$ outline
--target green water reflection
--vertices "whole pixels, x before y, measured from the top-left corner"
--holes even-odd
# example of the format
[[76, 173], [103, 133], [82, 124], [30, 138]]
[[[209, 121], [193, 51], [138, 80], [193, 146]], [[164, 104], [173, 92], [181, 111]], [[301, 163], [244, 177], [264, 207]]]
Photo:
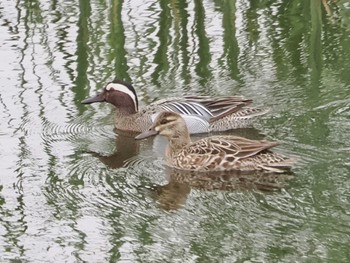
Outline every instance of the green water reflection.
[[[350, 4], [348, 0], [240, 1], [108, 1], [83, 0], [77, 1], [0, 1], [0, 159], [0, 262], [9, 262], [307, 262], [349, 262], [350, 224], [349, 138], [350, 130]], [[284, 141], [278, 151], [298, 158], [293, 177], [281, 185], [269, 184], [273, 189], [262, 188], [260, 183], [250, 179], [248, 188], [244, 177], [236, 184], [237, 177], [221, 179], [204, 186], [210, 180], [167, 171], [151, 140], [140, 142], [115, 133], [113, 129], [113, 111], [110, 105], [82, 105], [80, 101], [99, 90], [114, 77], [134, 82], [141, 104], [147, 104], [157, 99], [186, 94], [207, 95], [243, 95], [254, 100], [257, 106], [270, 108], [270, 113], [257, 123], [255, 128], [228, 132], [251, 138], [263, 138]]]

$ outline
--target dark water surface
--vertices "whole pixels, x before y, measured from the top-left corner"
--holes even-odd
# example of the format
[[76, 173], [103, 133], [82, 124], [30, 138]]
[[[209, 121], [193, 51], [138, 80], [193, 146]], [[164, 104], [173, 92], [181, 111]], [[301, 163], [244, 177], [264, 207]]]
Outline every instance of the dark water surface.
[[[288, 1], [206, 1], [33, 1], [0, 1], [0, 262], [350, 262], [350, 138], [350, 2], [346, 0], [332, 1], [310, 0]], [[299, 160], [294, 170], [294, 178], [287, 181], [280, 191], [260, 191], [257, 185], [216, 182], [216, 189], [206, 190], [204, 186], [178, 180], [183, 175], [169, 174], [162, 161], [153, 150], [152, 140], [138, 142], [113, 132], [113, 113], [111, 105], [82, 105], [79, 101], [96, 92], [115, 77], [132, 81], [138, 92], [140, 104], [145, 105], [157, 99], [186, 94], [207, 95], [243, 95], [254, 100], [257, 106], [270, 108], [270, 113], [262, 118], [253, 129], [228, 132], [254, 138], [265, 138], [285, 142], [276, 150], [295, 157]]]

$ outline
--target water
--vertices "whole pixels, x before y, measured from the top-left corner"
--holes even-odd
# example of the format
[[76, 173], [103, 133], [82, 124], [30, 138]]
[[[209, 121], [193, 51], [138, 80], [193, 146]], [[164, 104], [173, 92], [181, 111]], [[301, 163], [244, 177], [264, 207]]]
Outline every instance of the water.
[[[0, 1], [0, 172], [0, 262], [302, 262], [348, 262], [350, 237], [349, 123], [350, 113], [350, 2], [343, 0], [326, 2], [317, 0], [299, 1], [160, 1], [90, 1]], [[219, 186], [213, 190], [207, 190], [195, 184], [176, 180], [177, 175], [168, 173], [163, 162], [152, 149], [152, 140], [138, 142], [113, 132], [113, 112], [110, 105], [81, 105], [80, 101], [99, 90], [114, 77], [133, 81], [142, 106], [163, 97], [187, 94], [218, 95], [239, 94], [253, 99], [256, 105], [272, 109], [252, 129], [229, 132], [253, 138], [263, 138], [284, 141], [277, 151], [296, 157], [299, 163], [294, 169], [294, 179], [286, 181], [280, 191], [266, 191], [234, 184], [235, 190]]]

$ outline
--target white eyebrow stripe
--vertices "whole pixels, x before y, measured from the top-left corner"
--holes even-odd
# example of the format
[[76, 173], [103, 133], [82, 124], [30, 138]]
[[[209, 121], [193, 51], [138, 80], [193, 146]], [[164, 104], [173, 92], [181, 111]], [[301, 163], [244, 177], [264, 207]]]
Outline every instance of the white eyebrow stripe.
[[137, 111], [137, 103], [135, 94], [127, 87], [124, 85], [117, 83], [110, 83], [106, 86], [106, 90], [108, 91], [113, 90], [122, 92], [128, 95], [133, 100], [135, 108], [135, 111]]

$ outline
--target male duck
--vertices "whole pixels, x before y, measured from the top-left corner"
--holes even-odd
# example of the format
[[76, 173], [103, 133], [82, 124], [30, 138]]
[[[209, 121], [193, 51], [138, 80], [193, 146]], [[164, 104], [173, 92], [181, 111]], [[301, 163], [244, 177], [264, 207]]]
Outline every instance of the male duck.
[[183, 170], [204, 172], [237, 170], [242, 171], [259, 171], [280, 173], [291, 168], [293, 160], [282, 155], [269, 151], [269, 149], [279, 144], [278, 142], [274, 142], [253, 140], [235, 136], [214, 136], [201, 139], [195, 142], [191, 142], [188, 130], [185, 121], [179, 114], [172, 112], [161, 112], [156, 118], [152, 126], [146, 131], [137, 136], [136, 139], [143, 139], [158, 134], [166, 136], [169, 142], [165, 153], [167, 164], [172, 167]]
[[265, 114], [268, 111], [248, 107], [253, 101], [240, 96], [231, 96], [212, 98], [208, 96], [189, 96], [182, 98], [170, 98], [157, 101], [139, 110], [138, 105], [138, 99], [134, 87], [130, 84], [121, 80], [115, 80], [112, 82], [108, 83], [104, 89], [98, 94], [81, 102], [84, 104], [89, 104], [97, 102], [107, 102], [113, 104], [116, 108], [116, 120], [115, 125], [116, 129], [122, 131], [141, 132], [148, 129], [155, 117], [155, 114], [164, 111], [178, 112], [184, 118], [188, 126], [190, 133], [202, 133], [214, 131], [223, 131], [238, 128], [243, 128], [249, 126], [255, 117]]

